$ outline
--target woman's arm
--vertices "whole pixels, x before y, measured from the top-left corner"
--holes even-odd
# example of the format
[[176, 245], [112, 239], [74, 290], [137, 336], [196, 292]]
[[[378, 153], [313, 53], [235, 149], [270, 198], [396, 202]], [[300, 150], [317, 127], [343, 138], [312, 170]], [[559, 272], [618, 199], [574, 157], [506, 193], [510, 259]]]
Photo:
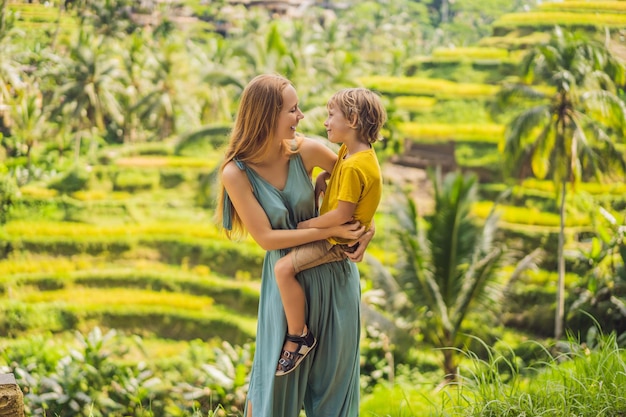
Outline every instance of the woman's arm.
[[299, 151], [306, 169], [311, 177], [314, 168], [318, 167], [329, 173], [332, 172], [334, 166], [338, 155], [320, 141], [305, 137], [302, 142]]
[[324, 171], [318, 175], [316, 179], [314, 191], [315, 199], [315, 205], [316, 211], [319, 211], [321, 204], [321, 200], [323, 200], [327, 187], [327, 182], [330, 176], [330, 172]]
[[225, 166], [222, 175], [222, 180], [225, 188], [235, 209], [240, 217], [246, 229], [257, 243], [265, 250], [271, 250], [287, 248], [335, 236], [351, 239], [358, 239], [363, 233], [365, 229], [358, 224], [353, 225], [344, 225], [325, 229], [317, 228], [289, 230], [273, 230], [266, 214], [254, 195], [249, 181], [246, 174], [232, 162]]

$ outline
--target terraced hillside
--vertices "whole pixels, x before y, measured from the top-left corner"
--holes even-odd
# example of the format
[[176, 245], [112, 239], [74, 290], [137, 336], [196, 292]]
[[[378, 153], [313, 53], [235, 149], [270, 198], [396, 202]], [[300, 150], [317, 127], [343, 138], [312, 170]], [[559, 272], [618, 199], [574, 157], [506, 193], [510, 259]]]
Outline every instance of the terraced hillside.
[[[223, 239], [212, 220], [210, 210], [199, 207], [195, 202], [200, 198], [208, 199], [206, 185], [214, 165], [210, 159], [199, 160], [187, 157], [121, 156], [80, 175], [89, 186], [86, 190], [72, 192], [34, 185], [23, 187], [13, 210], [14, 217], [2, 228], [2, 249], [6, 256], [0, 262], [0, 333], [14, 338], [41, 332], [61, 333], [76, 330], [87, 332], [95, 325], [153, 338], [175, 340], [214, 339], [240, 344], [254, 339], [258, 298], [258, 277], [263, 253], [253, 242], [231, 242]], [[55, 181], [66, 184], [72, 181], [72, 176], [60, 177]]]
[[[186, 340], [217, 337], [237, 344], [253, 339], [259, 275], [262, 252], [250, 241], [231, 243], [218, 233], [211, 220], [215, 178], [212, 174], [220, 153], [181, 156], [168, 149], [153, 153], [134, 148], [125, 153], [115, 149], [111, 154], [103, 152], [97, 164], [20, 188], [9, 222], [2, 228], [0, 271], [1, 307], [0, 332], [13, 338], [42, 331], [60, 332], [91, 328], [96, 323], [149, 337]], [[493, 201], [506, 187], [501, 172], [499, 147], [509, 115], [493, 115], [489, 108], [502, 83], [517, 80], [517, 66], [528, 47], [546, 40], [555, 23], [569, 30], [583, 30], [610, 40], [615, 50], [622, 51], [626, 12], [623, 1], [570, 1], [546, 2], [526, 12], [506, 15], [494, 23], [494, 34], [473, 47], [437, 48], [429, 56], [417, 56], [405, 63], [401, 77], [383, 75], [359, 77], [358, 82], [382, 93], [389, 101], [399, 135], [424, 155], [424, 146], [440, 146], [444, 153], [434, 157], [452, 161], [452, 167], [480, 173], [484, 201], [473, 209], [478, 216], [485, 217]], [[555, 269], [554, 248], [558, 223], [552, 188], [547, 182], [527, 181], [518, 185], [503, 212], [503, 239], [509, 239], [527, 252], [541, 245], [549, 249], [543, 266], [549, 275]], [[36, 32], [58, 30], [61, 37], [78, 24], [62, 10], [39, 4], [10, 3], [21, 28]], [[576, 252], [590, 232], [594, 214], [578, 208], [570, 213], [567, 231], [569, 249]], [[581, 188], [617, 209], [625, 208], [623, 184], [586, 184]], [[372, 247], [372, 253], [381, 258], [391, 256], [379, 247]], [[195, 9], [198, 24], [202, 25], [202, 9]], [[427, 161], [421, 168], [434, 164]]]

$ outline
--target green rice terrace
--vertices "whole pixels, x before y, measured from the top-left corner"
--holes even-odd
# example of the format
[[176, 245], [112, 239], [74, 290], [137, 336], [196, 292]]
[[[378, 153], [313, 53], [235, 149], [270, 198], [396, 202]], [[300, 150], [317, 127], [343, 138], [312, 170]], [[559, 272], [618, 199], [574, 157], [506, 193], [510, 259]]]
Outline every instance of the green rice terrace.
[[0, 1], [0, 374], [13, 374], [23, 394], [24, 416], [119, 417], [242, 416], [254, 347], [263, 251], [250, 237], [230, 242], [214, 220], [219, 168], [241, 91], [249, 80], [263, 71], [283, 74], [294, 82], [306, 117], [298, 125], [303, 134], [325, 140], [326, 100], [339, 88], [363, 85], [381, 94], [389, 116], [384, 141], [376, 144], [386, 187], [376, 219], [376, 234], [359, 266], [362, 290], [361, 415], [381, 417], [430, 416], [626, 416], [626, 140], [626, 40], [626, 1], [418, 0], [321, 2], [176, 1], [135, 3], [128, 0], [45, 2]]

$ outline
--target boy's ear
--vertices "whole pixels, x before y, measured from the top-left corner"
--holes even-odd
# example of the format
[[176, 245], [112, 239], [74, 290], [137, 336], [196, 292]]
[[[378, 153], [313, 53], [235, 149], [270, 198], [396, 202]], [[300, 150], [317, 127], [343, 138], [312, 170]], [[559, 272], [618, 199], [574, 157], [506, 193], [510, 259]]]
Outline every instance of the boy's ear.
[[358, 119], [358, 115], [357, 114], [353, 114], [351, 117], [350, 123], [350, 127], [352, 128], [356, 128], [357, 126]]

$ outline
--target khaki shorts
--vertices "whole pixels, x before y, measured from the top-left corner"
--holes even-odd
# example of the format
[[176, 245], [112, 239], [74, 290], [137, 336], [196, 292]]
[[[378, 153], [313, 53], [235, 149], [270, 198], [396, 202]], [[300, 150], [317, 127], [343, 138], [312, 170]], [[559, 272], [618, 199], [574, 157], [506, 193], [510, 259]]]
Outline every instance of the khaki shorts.
[[295, 247], [291, 252], [293, 266], [296, 274], [297, 273], [326, 263], [338, 261], [348, 258], [344, 252], [346, 249], [346, 245], [334, 245], [326, 240], [322, 240]]

